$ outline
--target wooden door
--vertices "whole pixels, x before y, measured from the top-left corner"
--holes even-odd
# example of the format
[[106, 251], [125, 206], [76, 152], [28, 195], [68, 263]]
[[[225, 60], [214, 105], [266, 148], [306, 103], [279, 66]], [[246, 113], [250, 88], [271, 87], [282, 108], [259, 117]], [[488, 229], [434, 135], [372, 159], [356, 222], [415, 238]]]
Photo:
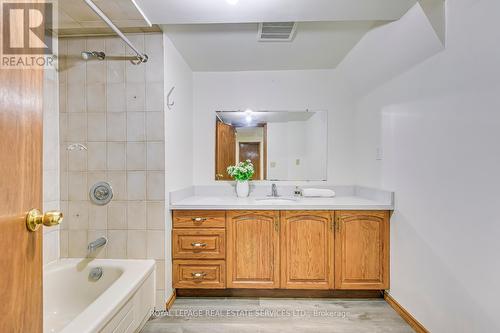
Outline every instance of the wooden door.
[[333, 212], [325, 211], [281, 211], [281, 288], [292, 289], [333, 289], [334, 285], [334, 258], [333, 254], [334, 248]]
[[260, 142], [239, 142], [239, 162], [243, 161], [250, 160], [254, 167], [254, 173], [253, 180], [261, 180], [261, 163]]
[[28, 211], [32, 208], [42, 209], [42, 97], [43, 71], [39, 69], [2, 69], [0, 71], [0, 243], [0, 266], [2, 270], [0, 274], [0, 332], [24, 332], [37, 333], [42, 331], [42, 228], [35, 232], [29, 232], [26, 227], [25, 218]]
[[335, 289], [382, 290], [389, 288], [389, 211], [336, 211], [336, 218], [335, 247]]
[[218, 180], [231, 180], [231, 178], [227, 172], [227, 167], [236, 163], [236, 149], [235, 128], [222, 122], [217, 119], [216, 128], [216, 161], [215, 172], [216, 170], [215, 179]]
[[280, 268], [279, 263], [279, 212], [275, 211], [229, 211], [227, 214], [227, 223], [226, 227], [227, 235], [227, 250], [226, 254], [227, 270], [227, 279], [226, 283], [228, 288], [279, 288], [280, 284], [279, 272]]

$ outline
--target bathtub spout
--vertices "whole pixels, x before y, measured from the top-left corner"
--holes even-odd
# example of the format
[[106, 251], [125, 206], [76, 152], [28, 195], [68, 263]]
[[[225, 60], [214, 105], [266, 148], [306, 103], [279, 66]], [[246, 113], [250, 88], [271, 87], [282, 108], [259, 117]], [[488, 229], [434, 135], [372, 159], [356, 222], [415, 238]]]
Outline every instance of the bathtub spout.
[[107, 243], [107, 239], [104, 237], [100, 237], [94, 241], [89, 243], [87, 248], [89, 256], [91, 254], [99, 248], [103, 246]]

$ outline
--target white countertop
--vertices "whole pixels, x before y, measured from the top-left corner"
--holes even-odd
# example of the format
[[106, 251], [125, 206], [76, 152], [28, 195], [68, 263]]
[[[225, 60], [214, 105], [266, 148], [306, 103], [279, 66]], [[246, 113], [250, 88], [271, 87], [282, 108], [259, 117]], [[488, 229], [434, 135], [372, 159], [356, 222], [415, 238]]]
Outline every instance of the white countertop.
[[175, 210], [257, 210], [392, 210], [394, 206], [390, 203], [353, 196], [348, 196], [328, 198], [301, 198], [296, 201], [282, 202], [260, 201], [253, 197], [245, 198], [241, 198], [226, 196], [191, 196], [171, 203], [170, 209]]

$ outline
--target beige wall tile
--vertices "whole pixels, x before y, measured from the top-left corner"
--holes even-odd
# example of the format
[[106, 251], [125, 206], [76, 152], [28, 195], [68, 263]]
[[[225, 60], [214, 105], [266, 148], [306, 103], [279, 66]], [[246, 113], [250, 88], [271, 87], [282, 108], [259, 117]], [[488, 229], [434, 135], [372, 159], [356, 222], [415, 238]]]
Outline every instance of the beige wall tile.
[[145, 112], [127, 112], [127, 142], [145, 141]]
[[87, 238], [87, 230], [69, 230], [68, 233], [68, 257], [85, 257], [87, 254], [87, 244], [88, 246]]
[[148, 141], [163, 141], [164, 137], [164, 133], [163, 112], [146, 112], [146, 137]]
[[127, 173], [127, 196], [128, 200], [146, 200], [146, 171], [132, 171]]
[[147, 235], [145, 230], [127, 230], [127, 257], [130, 259], [143, 259], [147, 257]]
[[106, 113], [88, 113], [87, 118], [87, 131], [88, 141], [106, 141]]
[[[93, 60], [91, 61], [87, 61], [86, 64], [86, 76], [87, 74], [86, 80], [87, 84], [101, 83], [105, 83], [106, 81], [106, 62], [104, 61], [97, 60]], [[100, 48], [97, 50], [102, 50], [105, 48]]]
[[88, 201], [68, 201], [68, 214], [66, 214], [66, 220], [69, 230], [87, 230], [88, 228], [89, 213], [88, 212]]
[[100, 206], [90, 203], [89, 206], [89, 229], [94, 230], [104, 230], [108, 228], [108, 227], [107, 218], [108, 220], [107, 211], [108, 210], [107, 206]]
[[165, 255], [165, 236], [164, 231], [160, 230], [147, 230], [147, 254], [148, 258], [159, 259], [164, 259]]
[[87, 176], [85, 172], [68, 172], [68, 200], [87, 200]]
[[94, 171], [97, 170], [106, 170], [107, 164], [107, 147], [106, 142], [90, 142], [87, 144], [88, 150], [88, 170]]
[[145, 86], [144, 82], [138, 83], [128, 83], [127, 81], [126, 88], [126, 103], [127, 111], [145, 111]]
[[107, 214], [108, 218], [108, 229], [120, 229], [122, 230], [127, 229], [127, 202], [123, 201], [113, 201], [108, 206], [108, 210]]
[[146, 85], [146, 111], [158, 111], [163, 112], [164, 108], [164, 95], [163, 82], [148, 82]]
[[165, 170], [165, 147], [163, 142], [147, 142], [147, 170]]
[[126, 159], [127, 161], [127, 170], [136, 170], [138, 171], [146, 169], [146, 143], [140, 142], [141, 143], [132, 142], [128, 142], [127, 145]]
[[67, 85], [67, 97], [70, 102], [67, 105], [67, 112], [74, 113], [81, 113], [86, 112], [86, 92], [84, 83], [72, 83], [75, 81], [69, 81], [72, 82]]
[[122, 142], [121, 143], [115, 142], [107, 142], [107, 170], [126, 170], [126, 144]]
[[108, 230], [107, 256], [108, 258], [119, 259], [123, 259], [127, 258], [127, 230]]
[[128, 227], [129, 230], [142, 230], [146, 229], [146, 201], [128, 201], [128, 211], [127, 215]]
[[103, 83], [88, 83], [86, 87], [87, 90], [86, 95], [86, 100], [87, 112], [105, 112], [106, 108], [106, 85]]
[[[67, 64], [68, 65], [67, 74], [68, 85], [71, 84], [75, 84], [84, 83], [86, 79], [86, 64], [78, 59], [68, 59]], [[81, 50], [79, 54], [77, 57], [81, 57]]]
[[164, 200], [165, 195], [164, 172], [148, 171], [147, 174], [147, 200]]
[[147, 204], [147, 229], [154, 230], [165, 230], [165, 204], [163, 201], [153, 202], [149, 201]]
[[86, 171], [87, 169], [87, 159], [88, 151], [86, 150], [75, 150], [73, 151], [68, 151], [68, 170], [71, 171]]
[[122, 141], [120, 142], [126, 141], [126, 116], [125, 112], [117, 112], [115, 113], [107, 113], [106, 130], [107, 128], [107, 140], [110, 141]]
[[117, 60], [119, 61], [107, 61], [107, 82], [110, 83], [121, 83], [125, 82], [125, 61], [121, 61]]
[[108, 83], [107, 85], [106, 92], [107, 112], [126, 112], [125, 100], [126, 102], [126, 92], [124, 83]]
[[82, 143], [86, 141], [87, 137], [86, 133], [87, 129], [87, 115], [84, 113], [69, 113], [68, 116], [68, 125], [66, 133], [65, 131], [66, 140], [70, 142]]

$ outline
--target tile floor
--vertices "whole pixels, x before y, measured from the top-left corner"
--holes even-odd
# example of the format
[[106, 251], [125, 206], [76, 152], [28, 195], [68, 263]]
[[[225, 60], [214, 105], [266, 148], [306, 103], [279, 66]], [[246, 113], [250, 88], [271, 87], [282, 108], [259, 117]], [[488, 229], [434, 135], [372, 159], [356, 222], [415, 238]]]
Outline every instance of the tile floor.
[[142, 333], [238, 333], [256, 332], [263, 333], [269, 332], [284, 333], [292, 332], [315, 333], [343, 333], [414, 332], [384, 300], [380, 299], [361, 300], [355, 299], [280, 299], [258, 298], [253, 299], [235, 298], [178, 298], [168, 315], [151, 319], [143, 328]]

